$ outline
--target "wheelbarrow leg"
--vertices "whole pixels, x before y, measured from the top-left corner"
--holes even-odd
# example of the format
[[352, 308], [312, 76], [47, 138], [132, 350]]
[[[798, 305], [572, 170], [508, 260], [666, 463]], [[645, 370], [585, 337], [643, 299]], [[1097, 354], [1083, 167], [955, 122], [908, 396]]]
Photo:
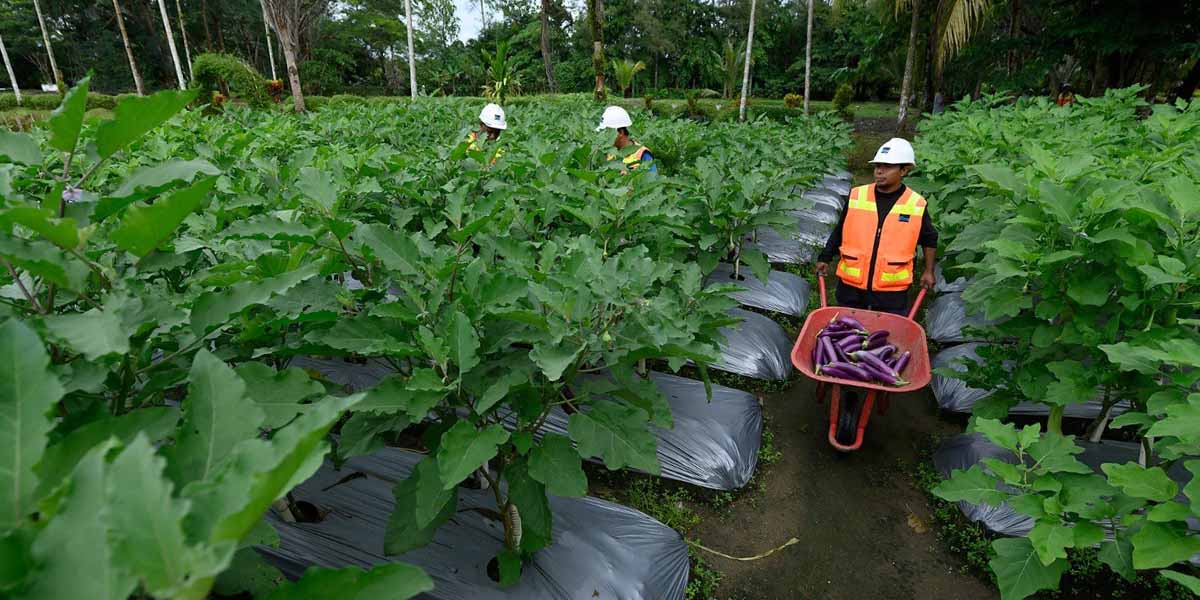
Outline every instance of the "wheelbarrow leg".
[[818, 404], [823, 404], [825, 396], [827, 392], [827, 384], [822, 381], [818, 381], [816, 386], [815, 393], [816, 399]]
[[877, 391], [873, 390], [866, 391], [866, 396], [859, 410], [854, 441], [851, 445], [841, 444], [837, 438], [837, 426], [840, 413], [840, 385], [834, 384], [832, 387], [830, 407], [830, 424], [828, 434], [828, 440], [833, 447], [842, 452], [849, 452], [859, 449], [862, 444], [865, 430], [875, 403]]
[[881, 416], [886, 414], [890, 406], [890, 394], [887, 392], [878, 392], [878, 403], [877, 414]]

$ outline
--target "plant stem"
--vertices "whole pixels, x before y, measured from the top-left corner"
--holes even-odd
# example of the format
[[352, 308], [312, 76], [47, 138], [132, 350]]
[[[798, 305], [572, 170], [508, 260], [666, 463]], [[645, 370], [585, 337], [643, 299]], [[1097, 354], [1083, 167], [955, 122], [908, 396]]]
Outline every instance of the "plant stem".
[[4, 263], [10, 274], [25, 297], [39, 313], [44, 315], [48, 313], [38, 302], [35, 296], [31, 294], [25, 286], [19, 275], [12, 264], [5, 259], [0, 259]]
[[1060, 406], [1052, 406], [1047, 424], [1047, 432], [1053, 433], [1062, 436], [1062, 422], [1064, 411], [1064, 407]]
[[176, 357], [193, 349], [214, 334], [220, 332], [223, 327], [233, 321], [235, 317], [231, 317], [222, 323], [211, 332], [198, 338], [189, 344], [158, 361], [145, 366], [133, 373], [135, 375], [140, 375], [150, 371], [172, 360]]

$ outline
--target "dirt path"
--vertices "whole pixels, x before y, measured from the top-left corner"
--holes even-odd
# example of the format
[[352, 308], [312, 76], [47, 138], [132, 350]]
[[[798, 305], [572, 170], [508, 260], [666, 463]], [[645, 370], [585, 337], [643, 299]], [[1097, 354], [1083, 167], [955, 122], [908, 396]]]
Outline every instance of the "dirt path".
[[718, 597], [722, 600], [979, 599], [996, 598], [996, 592], [972, 576], [959, 574], [959, 562], [945, 552], [929, 526], [929, 510], [922, 492], [915, 488], [906, 472], [931, 433], [954, 433], [960, 427], [938, 420], [929, 397], [923, 393], [895, 397], [888, 415], [872, 417], [862, 450], [842, 456], [826, 442], [827, 406], [814, 403], [812, 383], [804, 380], [783, 393], [767, 398], [764, 405], [782, 457], [770, 470], [762, 496], [741, 501], [722, 517], [710, 511], [692, 534], [706, 545], [736, 556], [754, 555], [796, 536], [801, 542], [768, 558], [748, 563], [705, 556], [724, 576]]

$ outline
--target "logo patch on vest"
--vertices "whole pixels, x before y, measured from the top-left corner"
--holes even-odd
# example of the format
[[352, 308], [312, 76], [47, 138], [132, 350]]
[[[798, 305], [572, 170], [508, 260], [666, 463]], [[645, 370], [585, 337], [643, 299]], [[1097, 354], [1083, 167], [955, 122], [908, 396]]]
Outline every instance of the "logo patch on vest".
[[910, 215], [904, 214], [898, 215], [899, 222], [909, 222], [910, 220]]

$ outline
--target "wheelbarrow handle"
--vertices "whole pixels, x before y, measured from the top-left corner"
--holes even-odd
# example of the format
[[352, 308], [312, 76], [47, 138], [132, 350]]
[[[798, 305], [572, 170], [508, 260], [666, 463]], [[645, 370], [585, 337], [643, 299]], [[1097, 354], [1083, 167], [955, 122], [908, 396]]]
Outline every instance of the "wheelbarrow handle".
[[818, 272], [817, 278], [818, 282], [819, 292], [821, 307], [824, 308], [827, 306], [826, 291], [826, 286], [824, 274]]
[[919, 288], [919, 292], [907, 317], [910, 320], [915, 320], [914, 318], [924, 299], [927, 292], [926, 288], [923, 286]]

